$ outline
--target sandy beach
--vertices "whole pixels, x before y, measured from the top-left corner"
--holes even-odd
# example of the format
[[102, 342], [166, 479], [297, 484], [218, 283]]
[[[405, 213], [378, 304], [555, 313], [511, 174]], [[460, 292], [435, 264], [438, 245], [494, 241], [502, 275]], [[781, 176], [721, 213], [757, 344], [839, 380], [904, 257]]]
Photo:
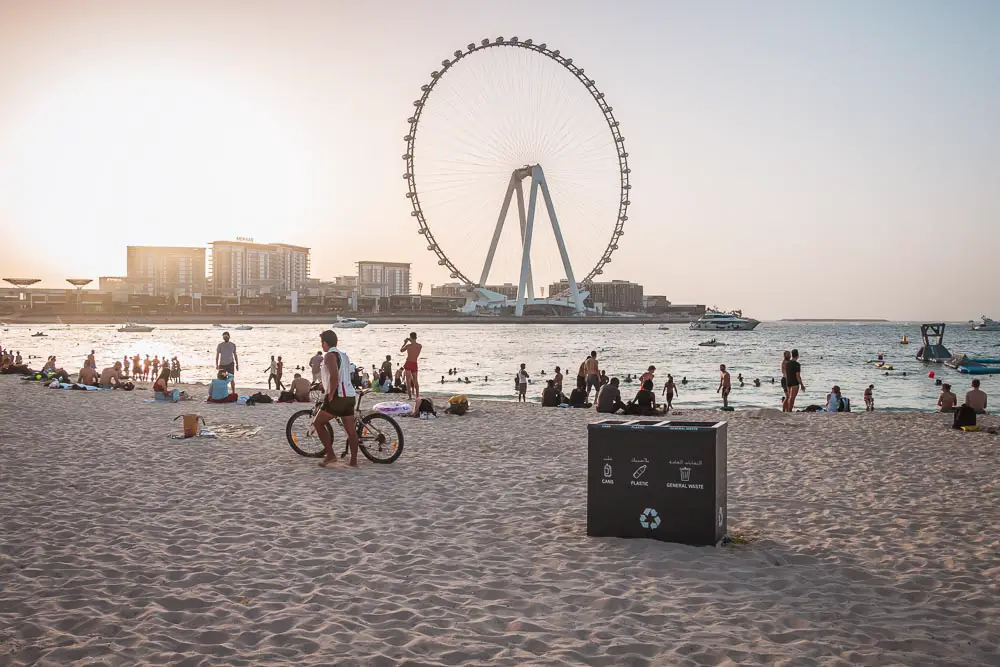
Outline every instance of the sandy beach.
[[[406, 449], [397, 464], [325, 470], [291, 452], [283, 428], [295, 405], [144, 404], [149, 392], [59, 392], [3, 376], [0, 383], [0, 665], [525, 665], [997, 665], [1000, 642], [997, 434], [952, 432], [950, 415], [908, 414], [782, 415], [773, 411], [683, 412], [683, 419], [729, 420], [729, 529], [750, 543], [703, 549], [647, 540], [598, 539], [586, 537], [586, 423], [600, 418], [591, 410], [542, 409], [538, 405], [475, 401], [467, 416], [405, 421]], [[181, 428], [173, 417], [195, 411], [213, 423], [263, 426], [255, 438], [169, 440]]]

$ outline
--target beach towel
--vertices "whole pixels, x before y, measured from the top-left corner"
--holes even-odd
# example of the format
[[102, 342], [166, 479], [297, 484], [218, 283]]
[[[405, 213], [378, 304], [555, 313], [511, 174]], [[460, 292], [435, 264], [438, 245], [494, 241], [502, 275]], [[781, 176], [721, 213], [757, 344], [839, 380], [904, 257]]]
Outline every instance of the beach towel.
[[[262, 426], [233, 424], [221, 424], [214, 425], [210, 428], [202, 428], [195, 437], [218, 439], [233, 439], [250, 438], [255, 436], [262, 430]], [[183, 440], [192, 438], [185, 438], [182, 434], [172, 433], [167, 435], [171, 439]]]

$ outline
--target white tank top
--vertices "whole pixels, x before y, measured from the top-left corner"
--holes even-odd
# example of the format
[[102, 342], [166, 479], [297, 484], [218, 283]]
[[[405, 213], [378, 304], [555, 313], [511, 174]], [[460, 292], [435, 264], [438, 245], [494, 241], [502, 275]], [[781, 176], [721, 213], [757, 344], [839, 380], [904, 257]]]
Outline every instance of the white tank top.
[[[343, 397], [352, 397], [356, 396], [355, 390], [351, 381], [350, 374], [350, 363], [347, 353], [331, 347], [328, 351], [339, 354], [339, 377], [337, 378], [336, 395]], [[328, 395], [331, 390], [331, 383], [330, 370], [324, 358], [321, 368], [321, 377], [324, 390]]]

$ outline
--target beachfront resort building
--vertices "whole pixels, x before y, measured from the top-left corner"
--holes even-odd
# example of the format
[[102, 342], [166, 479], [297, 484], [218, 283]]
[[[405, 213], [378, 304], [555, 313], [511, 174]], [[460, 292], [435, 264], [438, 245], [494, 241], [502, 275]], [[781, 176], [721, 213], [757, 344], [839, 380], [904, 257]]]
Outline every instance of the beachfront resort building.
[[278, 243], [266, 244], [256, 243], [251, 239], [238, 239], [234, 241], [215, 241], [210, 244], [211, 293], [216, 296], [253, 297], [269, 294], [288, 293], [302, 289], [309, 278], [310, 270], [310, 248]]
[[181, 296], [193, 296], [204, 292], [206, 285], [206, 254], [205, 248], [160, 246], [127, 246], [126, 280], [128, 293], [175, 299]]
[[411, 287], [410, 272], [410, 263], [368, 261], [358, 261], [357, 285], [360, 297], [372, 297], [377, 298], [401, 295], [409, 295]]

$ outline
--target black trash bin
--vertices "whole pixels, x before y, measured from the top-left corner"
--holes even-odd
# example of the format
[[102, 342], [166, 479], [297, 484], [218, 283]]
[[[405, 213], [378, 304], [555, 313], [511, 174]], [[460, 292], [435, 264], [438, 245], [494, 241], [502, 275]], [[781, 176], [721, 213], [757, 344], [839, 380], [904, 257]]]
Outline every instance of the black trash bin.
[[693, 545], [717, 545], [727, 533], [727, 423], [660, 420], [605, 420], [588, 425], [588, 462], [587, 535], [602, 537], [647, 538]]

